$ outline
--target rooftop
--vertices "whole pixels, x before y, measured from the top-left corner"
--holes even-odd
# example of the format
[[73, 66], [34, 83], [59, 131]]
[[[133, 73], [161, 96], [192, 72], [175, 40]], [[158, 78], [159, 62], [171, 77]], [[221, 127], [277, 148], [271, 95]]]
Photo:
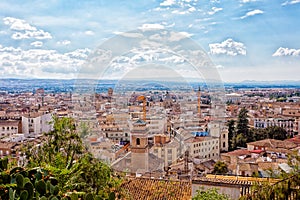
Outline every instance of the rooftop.
[[187, 200], [191, 199], [192, 194], [191, 187], [191, 183], [186, 181], [180, 181], [162, 180], [158, 179], [138, 178], [134, 178], [124, 183], [122, 187], [130, 196], [129, 200], [130, 199], [141, 200], [148, 200], [153, 199], [158, 200], [162, 199]]
[[265, 147], [277, 148], [290, 149], [297, 147], [297, 145], [292, 142], [288, 141], [284, 141], [273, 139], [267, 139], [263, 140], [247, 143], [247, 145], [251, 145]]

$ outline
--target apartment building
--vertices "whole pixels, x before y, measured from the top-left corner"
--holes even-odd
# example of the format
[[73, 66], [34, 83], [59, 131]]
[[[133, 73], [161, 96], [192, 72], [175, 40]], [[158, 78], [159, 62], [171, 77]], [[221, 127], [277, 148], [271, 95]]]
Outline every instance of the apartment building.
[[191, 157], [195, 157], [205, 159], [219, 159], [220, 153], [219, 142], [219, 138], [215, 137], [205, 136], [197, 136], [187, 139], [185, 142], [188, 147]]
[[286, 130], [288, 135], [290, 135], [292, 136], [299, 133], [299, 121], [296, 120], [292, 118], [255, 118], [254, 121], [254, 128], [265, 128], [273, 126], [277, 126], [282, 128]]
[[18, 134], [19, 130], [19, 121], [13, 120], [0, 120], [0, 138], [10, 136], [16, 134]]
[[154, 136], [154, 144], [150, 151], [151, 152], [156, 156], [164, 161], [164, 167], [167, 167], [175, 162], [176, 162], [180, 155], [180, 150], [179, 145], [180, 145], [179, 141], [175, 138], [172, 138], [172, 139], [165, 135], [162, 134]]
[[49, 132], [52, 128], [52, 124], [48, 123], [52, 121], [52, 117], [51, 113], [44, 114], [42, 113], [32, 113], [28, 114], [24, 114], [22, 117], [22, 133], [26, 135], [27, 136], [35, 136], [41, 134], [45, 132]]

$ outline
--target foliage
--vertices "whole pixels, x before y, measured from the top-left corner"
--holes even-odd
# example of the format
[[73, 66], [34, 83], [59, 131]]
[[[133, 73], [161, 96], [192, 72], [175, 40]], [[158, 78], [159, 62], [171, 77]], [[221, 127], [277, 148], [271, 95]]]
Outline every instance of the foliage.
[[212, 173], [215, 174], [222, 174], [222, 175], [227, 173], [228, 171], [228, 169], [226, 163], [225, 163], [221, 161], [217, 161], [214, 166], [214, 169]]
[[228, 134], [229, 150], [234, 150], [238, 148], [236, 147], [246, 147], [246, 144], [250, 142], [266, 139], [271, 138], [269, 139], [273, 139], [282, 140], [287, 139], [287, 133], [285, 129], [281, 127], [275, 126], [273, 126], [262, 129], [249, 128], [248, 123], [248, 114], [247, 116], [248, 111], [244, 108], [242, 108], [239, 112], [236, 129], [235, 126], [235, 121], [231, 120], [227, 122], [228, 130]]
[[[53, 125], [53, 130], [48, 133], [44, 133], [45, 140], [42, 144], [38, 146], [34, 146], [28, 143], [24, 150], [26, 156], [29, 160], [28, 164], [33, 167], [43, 165], [43, 162], [59, 168], [65, 167], [64, 168], [70, 169], [74, 163], [74, 160], [82, 155], [84, 151], [84, 146], [80, 137], [76, 132], [76, 128], [74, 120], [71, 118], [66, 117], [60, 118], [54, 116], [52, 121]], [[62, 158], [58, 164], [57, 162], [57, 156]]]
[[218, 193], [216, 188], [209, 189], [205, 191], [203, 188], [199, 190], [197, 190], [197, 194], [191, 199], [194, 200], [227, 200], [231, 199], [226, 195], [224, 194], [220, 194]]
[[249, 128], [248, 124], [249, 126], [248, 115], [248, 111], [244, 106], [240, 111], [238, 115], [237, 128], [237, 134], [242, 134], [247, 135], [248, 133]]
[[80, 125], [80, 130], [79, 134], [81, 138], [84, 138], [88, 136], [89, 135], [89, 131], [90, 131], [88, 126], [87, 123], [83, 122], [81, 122]]
[[5, 171], [1, 173], [0, 178], [1, 182], [0, 191], [0, 199], [11, 199], [9, 200], [19, 199], [23, 200], [30, 199], [46, 197], [49, 199], [51, 199], [55, 197], [59, 197], [59, 188], [57, 184], [57, 180], [50, 175], [49, 171], [39, 168], [35, 168], [27, 169], [19, 167], [15, 167]]
[[[32, 192], [27, 191], [25, 185], [28, 181], [32, 183], [34, 188], [34, 196], [43, 199], [62, 199], [67, 197], [71, 199], [114, 199], [113, 197], [120, 194], [114, 191], [123, 191], [119, 188], [123, 180], [113, 173], [108, 165], [96, 159], [85, 150], [82, 140], [77, 133], [75, 123], [73, 119], [65, 117], [61, 118], [53, 117], [53, 130], [48, 133], [44, 134], [43, 142], [37, 146], [32, 143], [24, 146], [23, 150], [28, 160], [28, 165], [24, 168], [11, 169], [9, 173], [14, 174], [18, 177], [16, 182], [16, 177], [7, 177], [2, 170], [0, 177], [0, 184], [2, 184], [1, 179], [7, 180], [4, 187], [4, 191], [0, 185], [0, 199], [8, 199], [10, 194], [12, 199], [22, 199], [28, 199]], [[0, 160], [0, 165], [2, 169], [7, 169], [5, 161]], [[22, 173], [23, 180], [20, 175], [16, 173]], [[2, 197], [2, 192], [6, 198]]]
[[293, 170], [289, 173], [287, 173], [283, 171], [279, 174], [277, 178], [281, 180], [274, 184], [272, 184], [268, 182], [262, 183], [258, 183], [254, 184], [251, 191], [253, 191], [253, 192], [247, 195], [240, 198], [242, 200], [263, 200], [276, 199], [280, 200], [291, 199], [295, 199], [299, 198], [300, 194], [299, 188], [300, 184], [300, 168], [299, 170], [300, 158], [296, 151], [293, 155], [289, 155], [289, 159], [288, 164], [291, 166], [293, 166]]
[[270, 138], [271, 139], [283, 140], [287, 139], [287, 133], [285, 129], [281, 127], [275, 126], [271, 126], [263, 129], [250, 129], [249, 133], [253, 135], [253, 140], [256, 141]]
[[228, 128], [228, 138], [229, 142], [228, 140], [229, 146], [229, 151], [233, 150], [234, 149], [233, 140], [234, 136], [236, 135], [235, 130], [235, 121], [233, 120], [229, 120], [227, 124]]

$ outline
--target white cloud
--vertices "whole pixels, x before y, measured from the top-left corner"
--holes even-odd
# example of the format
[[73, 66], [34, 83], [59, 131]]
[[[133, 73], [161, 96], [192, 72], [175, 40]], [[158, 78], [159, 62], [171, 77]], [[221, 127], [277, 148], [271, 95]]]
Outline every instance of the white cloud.
[[292, 1], [287, 1], [281, 4], [283, 6], [296, 4], [300, 3], [300, 0], [290, 0]]
[[247, 3], [252, 2], [256, 2], [258, 0], [240, 0], [241, 3]]
[[40, 29], [38, 29], [35, 27], [31, 25], [24, 20], [11, 17], [4, 17], [3, 20], [4, 24], [9, 26], [12, 31], [15, 31], [11, 37], [13, 39], [17, 40], [24, 39], [28, 39], [33, 38], [41, 40], [44, 39], [52, 39], [52, 37], [50, 33]]
[[6, 17], [2, 19], [4, 20], [3, 21], [5, 25], [9, 25], [11, 30], [22, 31], [27, 30], [32, 31], [36, 31], [37, 29], [36, 27], [32, 26], [24, 20], [19, 19], [11, 17]]
[[[55, 72], [56, 75], [75, 74], [78, 70], [84, 63], [90, 51], [89, 49], [78, 49], [74, 51], [66, 53], [60, 53], [55, 50], [32, 49], [26, 50], [22, 50], [21, 48], [7, 47], [0, 47], [0, 64], [3, 68], [0, 73], [0, 75], [11, 76], [15, 77], [19, 76], [26, 77], [47, 77]], [[33, 43], [38, 45], [39, 40]]]
[[48, 32], [46, 32], [42, 30], [32, 31], [27, 31], [27, 30], [24, 32], [15, 32], [12, 36], [11, 35], [12, 39], [18, 40], [23, 39], [28, 39], [33, 38], [41, 40], [46, 39], [52, 39], [52, 37], [50, 33]]
[[163, 1], [161, 4], [160, 2], [160, 6], [171, 6], [175, 4], [177, 2], [174, 0], [167, 0]]
[[43, 46], [43, 42], [39, 41], [36, 41], [29, 44], [32, 46], [37, 47], [42, 47]]
[[213, 15], [218, 12], [223, 10], [223, 8], [212, 7], [212, 11], [209, 11], [208, 13], [209, 15]]
[[71, 44], [71, 41], [67, 40], [61, 40], [63, 41], [58, 41], [57, 44], [59, 45], [63, 45], [67, 46], [67, 45]]
[[196, 11], [196, 8], [195, 7], [191, 7], [187, 10], [190, 12], [192, 12]]
[[185, 38], [187, 38], [193, 36], [193, 34], [186, 32], [181, 32], [175, 33], [177, 32], [171, 32], [169, 39], [169, 41], [173, 42], [175, 41], [179, 41]]
[[284, 56], [300, 56], [300, 49], [292, 49], [280, 47], [281, 48], [276, 49], [278, 50], [271, 56], [277, 57]]
[[139, 33], [129, 32], [124, 32], [114, 31], [116, 32], [112, 32], [117, 35], [121, 35], [125, 37], [134, 38], [139, 38], [143, 37], [143, 34]]
[[139, 29], [144, 30], [159, 29], [164, 29], [164, 26], [160, 24], [144, 24], [140, 27], [139, 28]]
[[250, 11], [245, 14], [244, 16], [240, 17], [240, 19], [245, 19], [245, 18], [259, 14], [263, 14], [264, 12], [264, 11], [257, 9]]
[[242, 55], [246, 55], [246, 48], [244, 44], [240, 42], [237, 42], [230, 38], [220, 43], [215, 43], [209, 44], [210, 49], [210, 53], [214, 55], [223, 54], [233, 56]]
[[84, 32], [85, 34], [91, 36], [95, 34], [93, 31], [89, 30], [88, 30]]

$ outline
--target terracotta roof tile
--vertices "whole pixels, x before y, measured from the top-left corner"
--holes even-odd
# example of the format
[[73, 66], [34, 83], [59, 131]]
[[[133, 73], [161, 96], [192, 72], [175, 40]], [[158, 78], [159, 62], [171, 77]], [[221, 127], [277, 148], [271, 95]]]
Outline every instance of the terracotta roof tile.
[[124, 183], [122, 187], [126, 192], [129, 195], [130, 199], [141, 200], [151, 200], [156, 199], [154, 200], [166, 199], [183, 200], [187, 200], [191, 199], [191, 183], [186, 181], [179, 181], [161, 180], [157, 179], [139, 178], [134, 178]]

